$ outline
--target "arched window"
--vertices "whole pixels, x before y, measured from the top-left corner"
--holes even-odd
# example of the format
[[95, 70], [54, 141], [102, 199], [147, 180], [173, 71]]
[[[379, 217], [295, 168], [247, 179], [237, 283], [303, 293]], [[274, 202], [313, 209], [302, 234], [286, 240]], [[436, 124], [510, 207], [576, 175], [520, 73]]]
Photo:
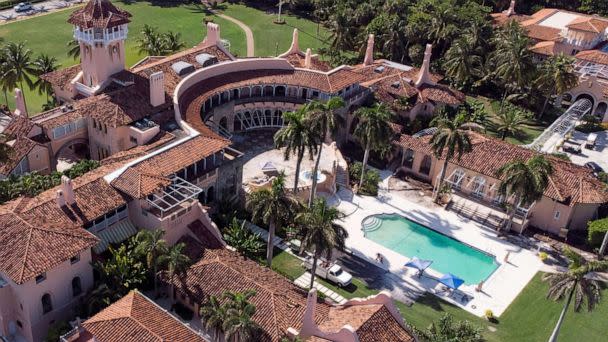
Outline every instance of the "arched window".
[[472, 187], [472, 195], [475, 197], [479, 198], [483, 198], [484, 196], [485, 187], [486, 183], [486, 179], [480, 176], [476, 176], [473, 180]]
[[430, 156], [429, 155], [425, 155], [421, 163], [419, 170], [419, 172], [425, 175], [429, 175], [430, 173], [431, 168], [432, 164], [432, 160]]
[[43, 314], [45, 314], [52, 311], [53, 309], [51, 298], [50, 294], [47, 293], [42, 296], [41, 301], [43, 312]]
[[213, 202], [215, 199], [214, 187], [210, 187], [207, 191], [207, 200], [206, 202], [207, 204]]
[[264, 88], [264, 92], [263, 96], [267, 97], [270, 96], [274, 96], [274, 90], [273, 86], [265, 86]]
[[459, 190], [461, 187], [463, 179], [464, 179], [465, 173], [462, 169], [459, 169], [455, 170], [450, 179], [450, 180], [452, 183], [452, 187]]
[[249, 98], [251, 96], [251, 92], [249, 87], [244, 87], [243, 89], [242, 87], [240, 92], [241, 98]]
[[75, 297], [81, 294], [82, 292], [81, 280], [80, 277], [74, 277], [72, 280], [72, 289], [73, 297]]
[[403, 160], [402, 165], [406, 167], [407, 168], [411, 169], [413, 165], [414, 157], [414, 152], [413, 150], [408, 148], [403, 153]]
[[275, 95], [277, 96], [284, 97], [286, 94], [286, 90], [285, 86], [277, 86], [275, 90]]

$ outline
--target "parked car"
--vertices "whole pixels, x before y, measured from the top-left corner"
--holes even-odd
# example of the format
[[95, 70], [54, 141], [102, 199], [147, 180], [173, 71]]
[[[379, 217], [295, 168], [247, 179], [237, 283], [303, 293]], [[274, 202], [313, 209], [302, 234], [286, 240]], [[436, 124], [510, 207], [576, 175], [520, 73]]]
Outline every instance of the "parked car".
[[[345, 287], [351, 284], [352, 279], [352, 275], [342, 269], [341, 266], [336, 263], [332, 263], [321, 259], [317, 260], [316, 275], [326, 280], [328, 280], [334, 283], [340, 287]], [[310, 271], [312, 268], [313, 260], [313, 256], [307, 256], [303, 264], [305, 268]]]
[[579, 154], [582, 152], [581, 145], [581, 144], [574, 143], [572, 142], [567, 141], [563, 144], [562, 149], [563, 151], [575, 154]]
[[585, 145], [588, 149], [592, 149], [595, 147], [597, 139], [597, 134], [595, 133], [590, 133], [587, 138]]
[[584, 166], [592, 170], [593, 172], [596, 176], [600, 174], [602, 172], [604, 172], [603, 168], [599, 165], [596, 163], [591, 161], [584, 164]]
[[20, 12], [26, 12], [34, 9], [31, 3], [27, 2], [22, 2], [13, 7], [14, 11], [19, 13]]

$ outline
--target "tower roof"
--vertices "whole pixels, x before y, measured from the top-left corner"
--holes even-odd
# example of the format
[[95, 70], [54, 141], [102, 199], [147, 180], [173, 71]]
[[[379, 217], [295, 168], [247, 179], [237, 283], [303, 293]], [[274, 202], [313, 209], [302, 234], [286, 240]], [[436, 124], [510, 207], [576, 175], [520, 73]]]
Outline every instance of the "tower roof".
[[108, 28], [129, 23], [130, 21], [131, 14], [115, 6], [108, 0], [90, 0], [84, 7], [73, 12], [69, 17], [68, 22], [82, 28]]

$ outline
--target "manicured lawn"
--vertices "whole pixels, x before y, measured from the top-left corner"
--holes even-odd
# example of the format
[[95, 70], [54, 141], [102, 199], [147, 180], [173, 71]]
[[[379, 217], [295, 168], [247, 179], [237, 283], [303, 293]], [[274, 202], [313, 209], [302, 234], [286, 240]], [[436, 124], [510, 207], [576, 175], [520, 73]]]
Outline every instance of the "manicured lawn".
[[[516, 341], [543, 342], [548, 339], [560, 313], [563, 303], [550, 301], [545, 298], [548, 286], [542, 279], [542, 274], [538, 273], [503, 314], [497, 324], [492, 324], [430, 294], [419, 297], [415, 303], [409, 307], [402, 303], [396, 303], [407, 323], [422, 330], [447, 312], [459, 320], [468, 320], [484, 328], [484, 335], [489, 342], [505, 342]], [[577, 313], [569, 311], [560, 334], [560, 341], [572, 341], [599, 342], [605, 340], [606, 328], [606, 317], [608, 317], [608, 303], [605, 298], [593, 313], [583, 312]], [[273, 261], [273, 269], [287, 276], [292, 280], [298, 277], [305, 271], [299, 259], [287, 253], [276, 250], [275, 257]], [[376, 294], [377, 290], [369, 288], [360, 279], [354, 279], [353, 284], [350, 288], [341, 289], [323, 280], [320, 282], [346, 298], [365, 297]], [[608, 297], [608, 290], [603, 290], [603, 298]], [[488, 327], [496, 328], [492, 332]]]
[[320, 26], [320, 34], [317, 38], [317, 24], [310, 20], [290, 15], [285, 15], [281, 17], [285, 19], [286, 23], [281, 25], [272, 23], [276, 15], [263, 12], [253, 8], [242, 5], [235, 4], [227, 5], [223, 13], [239, 20], [243, 22], [249, 26], [253, 32], [255, 43], [255, 52], [256, 56], [275, 56], [284, 52], [289, 48], [292, 40], [292, 33], [294, 28], [298, 28], [299, 32], [299, 44], [301, 49], [311, 48], [313, 53], [317, 53], [319, 48], [325, 46], [325, 41], [327, 37], [327, 32], [324, 27]]
[[[548, 125], [548, 123], [538, 121], [534, 119], [530, 119], [529, 122], [521, 127], [521, 134], [517, 136], [510, 136], [506, 138], [506, 141], [515, 144], [524, 145], [530, 143], [543, 132]], [[500, 134], [496, 131], [497, 113], [500, 107], [500, 103], [499, 101], [480, 96], [475, 99], [484, 103], [486, 112], [489, 114], [488, 117], [489, 122], [486, 126], [486, 133], [494, 137], [500, 137]], [[469, 100], [474, 98], [469, 96]]]

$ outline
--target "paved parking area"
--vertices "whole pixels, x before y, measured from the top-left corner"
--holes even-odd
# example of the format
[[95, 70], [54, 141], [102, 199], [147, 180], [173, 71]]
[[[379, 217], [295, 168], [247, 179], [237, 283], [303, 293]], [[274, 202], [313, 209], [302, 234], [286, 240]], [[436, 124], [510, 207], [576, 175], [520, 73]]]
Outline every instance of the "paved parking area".
[[0, 12], [0, 22], [7, 22], [18, 19], [21, 19], [35, 15], [54, 11], [62, 9], [83, 3], [83, 0], [73, 0], [69, 1], [63, 0], [51, 0], [32, 4], [34, 10], [26, 12], [21, 12], [19, 13], [14, 11], [13, 8], [2, 10]]
[[606, 171], [608, 171], [608, 131], [598, 132], [597, 135], [596, 148], [590, 149], [584, 147], [584, 142], [587, 140], [588, 134], [575, 131], [573, 131], [573, 137], [570, 139], [583, 144], [582, 152], [579, 154], [567, 153], [573, 163], [580, 165], [583, 165], [587, 162], [592, 161], [598, 164]]

